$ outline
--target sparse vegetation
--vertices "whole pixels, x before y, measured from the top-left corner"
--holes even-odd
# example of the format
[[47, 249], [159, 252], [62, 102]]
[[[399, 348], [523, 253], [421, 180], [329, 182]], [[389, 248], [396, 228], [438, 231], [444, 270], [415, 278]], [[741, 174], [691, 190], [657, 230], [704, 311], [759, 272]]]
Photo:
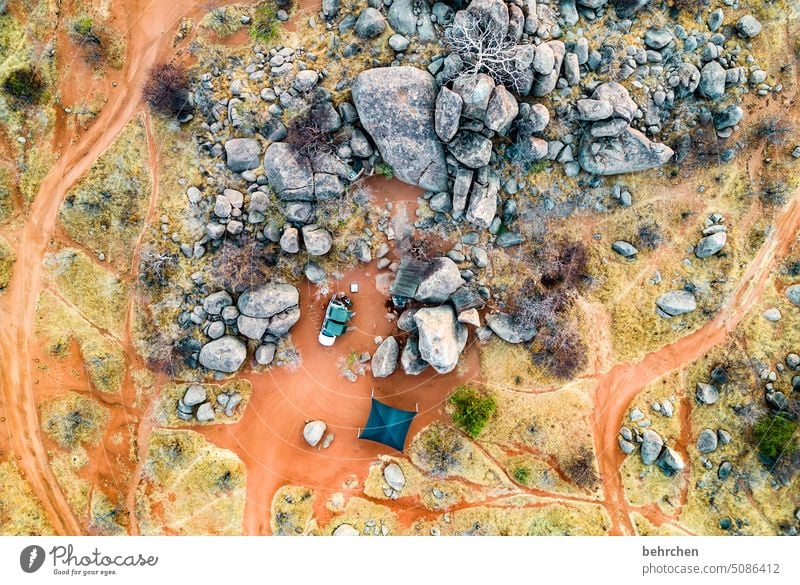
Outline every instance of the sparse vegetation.
[[382, 162], [375, 165], [374, 169], [376, 173], [387, 178], [388, 179], [392, 179], [394, 176], [394, 171], [392, 167], [388, 163]]
[[265, 43], [272, 41], [277, 37], [279, 30], [280, 22], [277, 18], [277, 11], [271, 0], [258, 4], [253, 13], [250, 31], [250, 35], [255, 41]]
[[63, 448], [69, 450], [81, 444], [88, 446], [96, 445], [102, 438], [109, 419], [109, 411], [97, 401], [85, 395], [75, 392], [69, 392], [41, 404], [40, 409], [42, 424], [43, 428], [53, 441]]
[[16, 256], [13, 250], [6, 240], [0, 235], [0, 291], [8, 286], [11, 279], [14, 264], [16, 260]]
[[3, 81], [3, 88], [6, 93], [19, 103], [29, 105], [38, 104], [42, 98], [45, 91], [45, 83], [37, 71], [32, 66], [13, 70]]
[[106, 152], [98, 159], [84, 178], [67, 193], [60, 210], [60, 220], [68, 235], [74, 240], [101, 254], [116, 267], [125, 271], [129, 270], [132, 257], [133, 243], [139, 235], [145, 220], [151, 184], [146, 137], [142, 120], [136, 117], [125, 129]]
[[473, 437], [478, 437], [495, 411], [497, 406], [496, 400], [493, 396], [477, 390], [469, 386], [459, 386], [447, 400], [453, 407], [452, 419], [456, 425]]
[[760, 454], [772, 462], [776, 461], [783, 456], [788, 456], [797, 451], [797, 445], [795, 437], [798, 427], [798, 423], [790, 418], [787, 413], [780, 413], [773, 415], [765, 415], [756, 422], [753, 428], [753, 438], [756, 448]]

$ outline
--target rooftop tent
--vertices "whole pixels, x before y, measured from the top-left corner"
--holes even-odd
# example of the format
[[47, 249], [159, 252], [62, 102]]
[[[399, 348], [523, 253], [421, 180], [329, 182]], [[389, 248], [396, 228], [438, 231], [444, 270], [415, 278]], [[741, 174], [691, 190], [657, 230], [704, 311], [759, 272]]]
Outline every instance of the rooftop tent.
[[345, 323], [352, 317], [353, 313], [343, 306], [332, 304], [329, 308], [328, 313], [328, 317], [337, 322], [341, 323]]
[[411, 423], [417, 413], [394, 408], [380, 402], [373, 397], [370, 414], [365, 428], [359, 433], [359, 438], [379, 442], [402, 452], [404, 450], [405, 440]]

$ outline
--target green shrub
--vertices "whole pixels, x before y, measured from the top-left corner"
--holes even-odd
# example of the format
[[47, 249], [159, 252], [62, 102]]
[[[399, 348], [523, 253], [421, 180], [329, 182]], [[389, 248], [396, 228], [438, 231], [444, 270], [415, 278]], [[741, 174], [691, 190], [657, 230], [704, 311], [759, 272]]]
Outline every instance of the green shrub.
[[262, 3], [255, 9], [250, 30], [250, 35], [255, 41], [264, 42], [269, 42], [275, 39], [278, 33], [279, 27], [279, 21], [277, 18], [277, 13], [275, 7], [270, 3]]
[[790, 419], [786, 413], [780, 413], [776, 415], [765, 415], [756, 422], [753, 428], [753, 437], [760, 455], [775, 461], [783, 455], [789, 455], [797, 451], [797, 445], [793, 439], [798, 427], [798, 423]]
[[90, 16], [82, 16], [73, 21], [71, 31], [72, 35], [80, 40], [87, 41], [94, 39], [97, 39], [93, 29], [94, 25], [93, 20]]
[[474, 438], [480, 435], [497, 406], [495, 398], [468, 386], [459, 386], [449, 398], [449, 403], [455, 407], [452, 417], [455, 424]]
[[523, 467], [519, 467], [513, 470], [513, 476], [516, 482], [523, 485], [527, 486], [529, 484], [531, 477], [531, 472], [529, 468]]
[[374, 169], [377, 174], [384, 176], [389, 179], [394, 178], [394, 171], [392, 167], [387, 163], [383, 162], [375, 165]]
[[28, 104], [35, 104], [39, 102], [44, 92], [45, 84], [35, 70], [29, 67], [15, 70], [8, 75], [3, 83], [3, 87], [5, 92], [20, 102]]

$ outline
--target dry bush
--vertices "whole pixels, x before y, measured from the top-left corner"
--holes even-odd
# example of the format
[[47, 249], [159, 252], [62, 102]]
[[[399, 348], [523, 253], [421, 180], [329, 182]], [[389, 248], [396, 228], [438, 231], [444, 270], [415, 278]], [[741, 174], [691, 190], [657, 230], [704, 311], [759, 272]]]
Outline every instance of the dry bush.
[[190, 113], [193, 109], [191, 102], [189, 88], [189, 77], [186, 69], [182, 65], [170, 63], [159, 63], [151, 69], [143, 91], [144, 96], [149, 105], [155, 110], [166, 115], [182, 116]]
[[268, 278], [269, 270], [278, 263], [276, 255], [266, 250], [263, 244], [251, 238], [243, 243], [232, 240], [225, 240], [212, 261], [212, 276], [215, 282], [226, 290], [238, 294], [251, 287], [265, 282]]
[[307, 157], [319, 153], [333, 153], [335, 149], [334, 133], [330, 132], [326, 127], [325, 113], [321, 103], [312, 103], [309, 107], [293, 117], [287, 125], [287, 135], [286, 142], [292, 146], [296, 152]]
[[596, 488], [598, 483], [598, 477], [594, 467], [594, 458], [590, 450], [584, 447], [580, 450], [576, 456], [567, 463], [564, 470], [567, 475], [577, 486], [588, 490], [592, 490]]
[[518, 50], [514, 39], [508, 35], [506, 30], [498, 28], [487, 12], [483, 11], [477, 12], [462, 10], [457, 13], [452, 26], [446, 30], [444, 40], [447, 49], [461, 58], [465, 66], [463, 73], [471, 74], [484, 73], [490, 76], [497, 84], [501, 84], [514, 91], [519, 92], [525, 88], [524, 73], [517, 68]]

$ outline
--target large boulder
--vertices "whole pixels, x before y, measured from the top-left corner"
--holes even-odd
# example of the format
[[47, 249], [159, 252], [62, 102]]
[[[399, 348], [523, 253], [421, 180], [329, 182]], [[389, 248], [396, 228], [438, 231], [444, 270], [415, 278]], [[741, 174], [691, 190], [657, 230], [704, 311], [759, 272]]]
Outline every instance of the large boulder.
[[261, 147], [257, 140], [249, 138], [235, 138], [225, 142], [226, 162], [229, 169], [234, 172], [240, 172], [257, 168], [260, 164], [261, 152]]
[[247, 351], [245, 343], [237, 337], [233, 336], [225, 336], [205, 344], [201, 349], [199, 356], [199, 361], [201, 365], [211, 370], [227, 373], [232, 373], [237, 371], [245, 360]]
[[394, 336], [389, 336], [379, 345], [372, 357], [371, 364], [371, 370], [374, 377], [379, 378], [389, 377], [396, 369], [400, 352], [398, 344]]
[[423, 371], [429, 367], [428, 363], [422, 359], [419, 348], [418, 339], [415, 337], [409, 337], [407, 340], [400, 357], [400, 362], [404, 372], [407, 375], [418, 375]]
[[527, 327], [520, 323], [514, 316], [504, 313], [498, 313], [486, 316], [486, 323], [493, 332], [506, 342], [514, 344], [527, 342], [534, 338], [537, 332], [535, 327]]
[[237, 305], [241, 314], [261, 319], [267, 319], [299, 304], [299, 291], [293, 286], [289, 284], [267, 283], [247, 290], [238, 299]]
[[651, 142], [642, 132], [629, 127], [618, 136], [602, 138], [592, 138], [584, 137], [579, 148], [578, 160], [583, 170], [591, 174], [604, 175], [614, 175], [640, 171], [660, 167], [673, 157], [673, 150], [664, 144]]
[[359, 74], [354, 81], [352, 89], [353, 100], [362, 125], [377, 146], [384, 161], [392, 167], [396, 177], [405, 182], [436, 192], [446, 191], [448, 184], [444, 148], [434, 129], [434, 109], [437, 92], [435, 80], [428, 72], [414, 67], [401, 66], [369, 69]]
[[281, 199], [292, 200], [301, 200], [310, 201], [314, 199], [313, 171], [309, 158], [297, 152], [295, 148], [287, 143], [277, 142], [271, 144], [267, 149], [264, 156], [264, 168], [271, 188]]
[[679, 471], [683, 470], [685, 466], [683, 459], [679, 453], [669, 447], [665, 447], [656, 461], [656, 465], [662, 470], [665, 475], [672, 476]]
[[414, 297], [418, 301], [430, 304], [444, 303], [450, 296], [454, 292], [465, 283], [456, 264], [449, 257], [441, 257], [433, 260], [420, 283]]
[[414, 316], [419, 335], [419, 351], [422, 359], [432, 366], [438, 373], [445, 374], [455, 369], [461, 352], [466, 344], [467, 332], [466, 327], [457, 321], [456, 315], [452, 307], [448, 305], [443, 305], [438, 307], [428, 307], [418, 310]]
[[720, 252], [726, 243], [727, 239], [727, 234], [725, 231], [721, 231], [702, 238], [698, 243], [695, 249], [695, 255], [699, 258], [707, 258]]
[[303, 431], [303, 435], [304, 439], [309, 446], [314, 447], [321, 441], [327, 429], [327, 424], [321, 420], [314, 420], [305, 424]]

